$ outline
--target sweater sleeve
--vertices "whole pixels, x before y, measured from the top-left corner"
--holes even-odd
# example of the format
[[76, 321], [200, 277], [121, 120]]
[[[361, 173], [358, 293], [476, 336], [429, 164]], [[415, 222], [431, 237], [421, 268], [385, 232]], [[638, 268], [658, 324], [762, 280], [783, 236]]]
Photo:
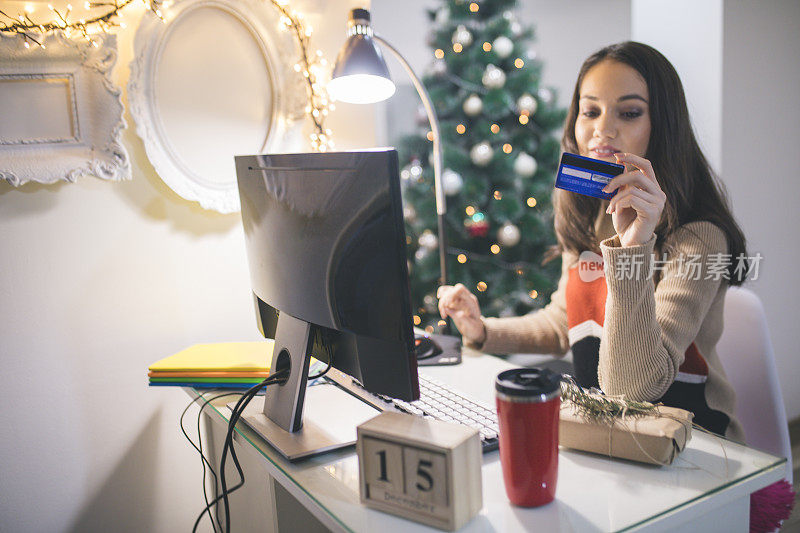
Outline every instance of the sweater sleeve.
[[489, 318], [481, 317], [486, 331], [486, 338], [482, 346], [465, 340], [465, 346], [493, 354], [526, 353], [534, 353], [564, 355], [569, 349], [565, 294], [569, 268], [576, 260], [572, 253], [562, 253], [561, 276], [556, 290], [552, 293], [550, 303], [541, 309], [520, 317]]
[[[704, 267], [728, 252], [727, 240], [721, 229], [709, 222], [693, 222], [682, 227], [666, 242], [664, 248], [671, 253], [658, 265], [661, 272], [660, 281], [655, 289], [652, 276], [655, 236], [648, 242], [640, 246], [621, 247], [618, 235], [601, 242], [608, 292], [606, 303], [604, 330], [599, 349], [598, 379], [602, 391], [612, 395], [623, 394], [631, 399], [652, 401], [661, 398], [673, 382], [684, 359], [686, 350], [696, 337], [716, 294], [724, 280]], [[687, 268], [690, 264], [699, 265], [699, 270]]]

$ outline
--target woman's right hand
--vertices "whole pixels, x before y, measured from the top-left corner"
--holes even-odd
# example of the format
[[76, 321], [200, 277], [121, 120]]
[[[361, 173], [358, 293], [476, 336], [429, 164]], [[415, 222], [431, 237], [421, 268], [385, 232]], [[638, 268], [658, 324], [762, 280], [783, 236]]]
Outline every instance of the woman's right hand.
[[471, 293], [464, 285], [459, 283], [454, 286], [445, 285], [438, 287], [437, 294], [439, 300], [438, 307], [443, 320], [449, 316], [453, 318], [456, 326], [463, 336], [467, 340], [479, 345], [483, 343], [486, 339], [485, 327], [481, 319], [481, 313], [477, 297]]

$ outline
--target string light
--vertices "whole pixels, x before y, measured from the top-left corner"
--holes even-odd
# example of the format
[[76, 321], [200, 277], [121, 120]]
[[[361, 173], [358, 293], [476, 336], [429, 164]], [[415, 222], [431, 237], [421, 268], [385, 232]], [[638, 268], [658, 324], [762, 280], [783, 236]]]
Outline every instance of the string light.
[[495, 190], [493, 194], [494, 199], [497, 200], [501, 200], [502, 198], [502, 194], [499, 190]]
[[471, 2], [473, 3], [470, 3], [469, 8], [470, 12], [475, 13], [479, 11], [479, 4], [475, 2]]
[[488, 287], [486, 283], [482, 281], [479, 281], [476, 287], [478, 291], [483, 292], [485, 292], [486, 291]]
[[496, 124], [492, 124], [490, 127], [491, 132], [495, 134], [499, 133], [500, 129], [499, 125], [495, 123]]
[[455, 53], [459, 53], [463, 50], [463, 46], [459, 43], [454, 43], [453, 46], [453, 50]]
[[485, 52], [490, 52], [492, 48], [492, 45], [488, 41], [483, 43], [482, 48]]
[[505, 143], [502, 148], [503, 152], [507, 154], [511, 153], [512, 149], [513, 149], [511, 144], [507, 143]]
[[444, 51], [441, 49], [436, 49], [434, 53], [434, 56], [438, 59], [442, 59], [444, 56]]
[[538, 293], [536, 290], [532, 290], [529, 292], [529, 296], [533, 299], [535, 299], [538, 297]]
[[456, 130], [458, 134], [464, 134], [466, 130], [466, 128], [463, 124], [459, 124], [456, 126]]
[[520, 124], [525, 125], [529, 122], [529, 118], [527, 115], [523, 114], [522, 114], [519, 116], [519, 120]]
[[[83, 7], [87, 10], [106, 7], [106, 11], [93, 17], [70, 21], [70, 15], [74, 6], [68, 3], [62, 12], [51, 4], [47, 4], [48, 11], [55, 15], [55, 19], [46, 23], [35, 22], [27, 14], [34, 11], [33, 5], [29, 3], [25, 5], [26, 14], [18, 14], [17, 20], [0, 10], [0, 15], [15, 22], [9, 24], [0, 22], [0, 32], [17, 34], [22, 36], [25, 48], [30, 48], [31, 42], [43, 48], [46, 35], [60, 30], [67, 39], [77, 35], [85, 39], [88, 44], [98, 48], [101, 41], [92, 36], [102, 33], [108, 33], [112, 27], [127, 28], [122, 19], [122, 11], [137, 0], [84, 0]], [[306, 110], [313, 122], [315, 132], [310, 137], [312, 146], [315, 150], [324, 151], [334, 146], [329, 129], [325, 128], [324, 121], [334, 106], [329, 100], [322, 81], [327, 74], [327, 63], [318, 49], [315, 54], [311, 53], [310, 44], [313, 28], [303, 22], [304, 14], [288, 10], [288, 0], [269, 0], [280, 13], [280, 24], [283, 29], [292, 32], [297, 40], [301, 54], [300, 60], [294, 68], [295, 72], [301, 73], [306, 84], [310, 107]], [[169, 8], [173, 4], [172, 0], [142, 0], [142, 4], [160, 20], [165, 21], [163, 9]]]
[[463, 264], [467, 262], [467, 257], [466, 255], [462, 253], [457, 256], [457, 261], [461, 264]]
[[426, 138], [430, 141], [432, 142], [434, 139], [433, 133], [434, 132], [430, 131], [426, 134]]
[[433, 326], [427, 326], [425, 329], [426, 332], [430, 334], [431, 334], [435, 331], [434, 330]]
[[438, 324], [439, 327], [443, 327], [448, 323], [444, 320], [439, 320], [437, 324]]
[[497, 244], [492, 244], [490, 248], [491, 253], [496, 255], [499, 254], [500, 250], [500, 246]]
[[524, 61], [520, 58], [516, 58], [514, 63], [515, 67], [519, 69], [523, 68], [524, 64]]
[[421, 324], [421, 320], [420, 316], [416, 315], [414, 315], [413, 318], [413, 324], [417, 326]]
[[476, 211], [474, 207], [472, 206], [467, 206], [465, 210], [466, 214], [471, 217], [472, 216], [474, 215]]
[[533, 197], [529, 197], [526, 202], [529, 207], [535, 207], [537, 203], [537, 200]]

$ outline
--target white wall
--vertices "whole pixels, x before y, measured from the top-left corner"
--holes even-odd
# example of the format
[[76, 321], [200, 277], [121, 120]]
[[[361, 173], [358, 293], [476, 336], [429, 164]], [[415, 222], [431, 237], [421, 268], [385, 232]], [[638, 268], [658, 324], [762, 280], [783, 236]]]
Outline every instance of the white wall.
[[[11, 186], [0, 182], [0, 401], [5, 408], [0, 413], [0, 531], [189, 531], [202, 505], [200, 461], [178, 430], [177, 418], [189, 398], [179, 389], [148, 389], [146, 371], [148, 364], [195, 343], [258, 339], [239, 216], [211, 213], [177, 196], [161, 182], [148, 161], [130, 115], [126, 112], [128, 126], [123, 139], [132, 160], [133, 180], [117, 184], [86, 177], [73, 184]], [[313, 41], [332, 62], [343, 40], [347, 12], [354, 2], [329, 3], [323, 0], [294, 0], [291, 4], [305, 13], [316, 31]], [[329, 121], [339, 148], [374, 145], [372, 130], [362, 128], [348, 109], [336, 109]], [[128, 28], [118, 34], [119, 58], [113, 77], [120, 87], [127, 85], [134, 32], [144, 7], [138, 4], [125, 10]], [[1, 2], [0, 10], [21, 13], [24, 3]], [[374, 111], [367, 106], [357, 117], [372, 124]], [[38, 13], [46, 12], [46, 1], [34, 3]], [[68, 3], [50, 0], [57, 8]]]
[[800, 359], [797, 354], [800, 336], [794, 312], [800, 300], [800, 286], [795, 268], [800, 264], [799, 236], [800, 220], [800, 100], [797, 93], [800, 86], [800, 4], [795, 0], [773, 0], [755, 3], [744, 0], [726, 0], [724, 15], [724, 56], [722, 106], [722, 156], [723, 174], [731, 196], [734, 210], [746, 234], [750, 253], [760, 252], [763, 257], [759, 279], [750, 285], [763, 301], [775, 351], [782, 391], [789, 419], [800, 417]]

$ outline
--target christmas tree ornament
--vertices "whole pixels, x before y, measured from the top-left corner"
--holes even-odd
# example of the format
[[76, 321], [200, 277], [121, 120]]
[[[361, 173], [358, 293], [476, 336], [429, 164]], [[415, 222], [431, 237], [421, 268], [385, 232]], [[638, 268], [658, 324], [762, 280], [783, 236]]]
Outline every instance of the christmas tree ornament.
[[497, 89], [502, 88], [506, 80], [506, 74], [501, 69], [494, 65], [488, 64], [483, 74], [482, 79], [483, 85], [489, 89]]
[[442, 184], [445, 194], [449, 196], [453, 196], [459, 194], [463, 187], [463, 179], [460, 174], [448, 168], [444, 170], [442, 177]]
[[539, 88], [538, 95], [540, 100], [545, 103], [548, 104], [552, 103], [553, 98], [553, 94], [551, 90], [545, 87]]
[[429, 313], [436, 313], [438, 309], [438, 301], [436, 297], [432, 294], [428, 294], [424, 296], [423, 301], [425, 310]]
[[518, 227], [511, 223], [505, 223], [498, 232], [497, 237], [500, 244], [508, 247], [512, 247], [518, 244], [521, 238], [521, 233]]
[[412, 223], [416, 221], [417, 217], [416, 209], [411, 205], [406, 205], [403, 210], [404, 219], [409, 222]]
[[476, 116], [480, 114], [483, 108], [483, 103], [481, 99], [478, 95], [473, 93], [465, 100], [462, 107], [464, 111], [467, 115], [472, 117]]
[[464, 47], [469, 46], [473, 41], [473, 36], [471, 32], [463, 25], [459, 25], [456, 29], [452, 36], [452, 44], [459, 44]]
[[415, 261], [418, 263], [423, 261], [432, 253], [429, 249], [422, 247], [418, 249], [417, 249], [414, 255]]
[[435, 59], [431, 65], [431, 73], [437, 76], [443, 76], [447, 71], [447, 67], [446, 62], [442, 59]]
[[517, 99], [517, 107], [520, 114], [533, 115], [537, 109], [538, 105], [536, 100], [531, 94], [525, 93]]
[[516, 159], [513, 166], [515, 173], [523, 177], [532, 177], [536, 172], [538, 165], [535, 159], [527, 153], [523, 152], [522, 151]]
[[476, 221], [474, 218], [467, 218], [464, 222], [465, 229], [467, 230], [469, 236], [473, 238], [483, 238], [488, 235], [489, 225], [488, 221], [484, 219]]
[[491, 162], [493, 155], [493, 150], [490, 144], [484, 141], [474, 146], [470, 151], [470, 157], [473, 163], [478, 166], [486, 166]]
[[513, 11], [507, 10], [503, 12], [502, 16], [504, 20], [511, 22], [516, 20], [516, 17]]
[[424, 248], [430, 251], [437, 249], [438, 245], [438, 239], [436, 235], [430, 230], [425, 229], [418, 239], [418, 243], [421, 248]]
[[419, 160], [414, 158], [408, 168], [410, 175], [409, 179], [413, 183], [417, 183], [421, 182], [423, 170]]
[[492, 48], [499, 58], [504, 59], [511, 55], [514, 45], [513, 41], [507, 37], [503, 35], [501, 35], [494, 40], [492, 44]]
[[514, 37], [517, 37], [522, 33], [523, 29], [520, 23], [516, 21], [514, 21], [509, 24], [509, 29]]

